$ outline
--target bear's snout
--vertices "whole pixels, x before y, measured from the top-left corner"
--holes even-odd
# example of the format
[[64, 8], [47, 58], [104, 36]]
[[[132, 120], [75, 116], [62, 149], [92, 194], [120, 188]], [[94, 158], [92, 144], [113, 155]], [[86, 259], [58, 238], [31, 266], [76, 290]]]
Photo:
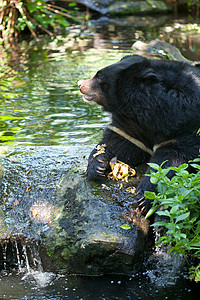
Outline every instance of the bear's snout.
[[79, 87], [81, 93], [84, 95], [83, 98], [85, 101], [90, 102], [95, 101], [95, 100], [97, 97], [96, 93], [94, 92], [93, 83], [93, 79], [89, 79], [85, 80], [81, 80], [77, 82], [79, 83], [77, 83]]
[[95, 103], [99, 105], [104, 106], [105, 98], [102, 92], [97, 79], [94, 76], [93, 78], [84, 80], [81, 80], [77, 83], [79, 87], [80, 91], [83, 95], [83, 100], [92, 104], [96, 104]]
[[79, 88], [81, 88], [81, 87], [84, 82], [84, 80], [79, 80], [78, 83], [77, 83]]
[[84, 94], [89, 94], [91, 90], [92, 86], [91, 88], [91, 79], [86, 79], [88, 80], [79, 80], [78, 83], [79, 88], [81, 93]]

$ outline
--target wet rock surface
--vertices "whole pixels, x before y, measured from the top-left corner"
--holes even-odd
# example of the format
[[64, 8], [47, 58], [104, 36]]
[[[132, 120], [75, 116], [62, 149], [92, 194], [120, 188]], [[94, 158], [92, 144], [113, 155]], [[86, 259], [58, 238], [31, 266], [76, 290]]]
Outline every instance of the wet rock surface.
[[76, 2], [84, 5], [89, 8], [102, 14], [104, 14], [108, 13], [108, 9], [109, 5], [115, 2], [115, 0], [102, 0], [104, 1], [98, 0], [77, 0], [79, 1], [74, 1]]
[[132, 46], [133, 51], [133, 55], [134, 54], [145, 56], [150, 58], [170, 60], [179, 61], [185, 62], [195, 66], [198, 67], [200, 66], [200, 61], [193, 61], [189, 60], [183, 56], [178, 48], [166, 42], [158, 40], [153, 40], [147, 43], [140, 41], [135, 42]]
[[74, 2], [82, 4], [91, 9], [104, 15], [109, 13], [110, 14], [117, 15], [136, 14], [157, 13], [166, 13], [170, 11], [172, 11], [172, 6], [167, 3], [165, 2], [167, 1], [157, 0], [151, 0], [147, 1], [143, 0], [133, 1], [108, 0], [98, 1], [100, 0], [98, 0], [79, 0]]
[[[85, 147], [72, 147], [68, 148], [60, 147], [24, 147], [15, 149], [8, 148], [2, 156], [1, 162], [4, 170], [1, 181], [0, 226], [0, 234], [1, 242], [0, 257], [4, 260], [8, 254], [11, 267], [17, 264], [17, 254], [12, 254], [17, 248], [21, 249], [25, 245], [36, 244], [40, 246], [41, 257], [45, 270], [62, 273], [95, 275], [111, 273], [134, 273], [140, 269], [144, 260], [151, 248], [150, 238], [134, 225], [131, 230], [122, 230], [121, 225], [127, 223], [123, 216], [126, 206], [135, 201], [133, 195], [126, 191], [126, 187], [120, 189], [118, 183], [106, 180], [106, 188], [102, 189], [102, 184], [89, 182], [85, 175], [85, 171], [89, 150]], [[136, 177], [134, 184], [140, 179]], [[12, 245], [8, 247], [4, 245]]]
[[118, 14], [122, 15], [125, 14], [137, 14], [156, 13], [166, 13], [172, 10], [172, 7], [167, 4], [163, 1], [158, 1], [152, 0], [150, 1], [117, 1], [113, 4], [109, 6], [109, 13], [114, 14]]
[[153, 40], [148, 43], [147, 43], [140, 41], [135, 42], [132, 47], [134, 54], [144, 55], [148, 55], [149, 53], [149, 56], [157, 57], [163, 59], [167, 59], [179, 61], [183, 61], [189, 63], [190, 63], [190, 61], [184, 57], [181, 53], [179, 49], [169, 43], [158, 40]]

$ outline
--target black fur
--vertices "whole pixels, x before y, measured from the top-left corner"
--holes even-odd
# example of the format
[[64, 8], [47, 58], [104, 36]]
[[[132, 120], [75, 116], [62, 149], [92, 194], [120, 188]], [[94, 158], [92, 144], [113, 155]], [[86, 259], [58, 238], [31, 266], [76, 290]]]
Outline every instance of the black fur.
[[[79, 84], [81, 92], [92, 97], [92, 100], [101, 105], [107, 111], [111, 112], [112, 116], [111, 124], [122, 130], [132, 137], [136, 138], [145, 144], [145, 146], [153, 150], [154, 145], [173, 139], [177, 139], [175, 143], [168, 144], [157, 149], [155, 153], [151, 156], [127, 140], [111, 130], [106, 129], [102, 139], [99, 144], [106, 144], [106, 152], [93, 158], [95, 148], [90, 155], [87, 171], [88, 178], [92, 180], [97, 180], [105, 176], [109, 168], [109, 161], [114, 157], [134, 167], [144, 162], [153, 162], [159, 164], [167, 160], [164, 167], [171, 166], [177, 166], [199, 155], [200, 137], [196, 134], [200, 126], [200, 70], [185, 63], [181, 62], [172, 62], [156, 60], [152, 60], [139, 56], [134, 55], [132, 56], [127, 56], [117, 63], [102, 69], [90, 80], [90, 84], [87, 85], [87, 81], [83, 81]], [[143, 197], [145, 190], [154, 191], [155, 187], [150, 181], [149, 176], [145, 176], [137, 188], [138, 196], [138, 204], [145, 214], [150, 207], [150, 201]], [[169, 174], [170, 178], [174, 174]], [[148, 168], [147, 173], [151, 172]]]

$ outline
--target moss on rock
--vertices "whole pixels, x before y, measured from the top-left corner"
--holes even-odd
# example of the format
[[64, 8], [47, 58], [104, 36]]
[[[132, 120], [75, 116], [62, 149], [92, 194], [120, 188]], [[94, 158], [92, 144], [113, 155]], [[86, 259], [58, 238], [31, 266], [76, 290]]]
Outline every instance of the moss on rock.
[[164, 1], [160, 0], [159, 1], [153, 0], [144, 1], [129, 1], [131, 2], [125, 1], [119, 1], [109, 6], [109, 13], [112, 14], [117, 14], [121, 15], [128, 14], [138, 14], [157, 13], [165, 13], [171, 11], [172, 11], [172, 6], [171, 6]]

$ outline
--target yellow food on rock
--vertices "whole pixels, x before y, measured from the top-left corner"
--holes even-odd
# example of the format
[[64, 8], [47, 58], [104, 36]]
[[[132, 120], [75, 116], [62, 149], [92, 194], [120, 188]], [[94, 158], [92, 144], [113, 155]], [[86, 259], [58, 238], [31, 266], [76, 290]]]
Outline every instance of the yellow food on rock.
[[95, 149], [98, 151], [94, 154], [93, 153], [93, 157], [95, 157], [101, 154], [104, 154], [105, 152], [106, 144], [100, 144], [102, 145], [97, 145]]
[[111, 180], [112, 179], [119, 181], [128, 181], [128, 177], [131, 176], [135, 176], [136, 173], [134, 169], [130, 168], [130, 166], [120, 161], [116, 160], [116, 162], [110, 162], [110, 165], [112, 170], [109, 174], [108, 176]]

